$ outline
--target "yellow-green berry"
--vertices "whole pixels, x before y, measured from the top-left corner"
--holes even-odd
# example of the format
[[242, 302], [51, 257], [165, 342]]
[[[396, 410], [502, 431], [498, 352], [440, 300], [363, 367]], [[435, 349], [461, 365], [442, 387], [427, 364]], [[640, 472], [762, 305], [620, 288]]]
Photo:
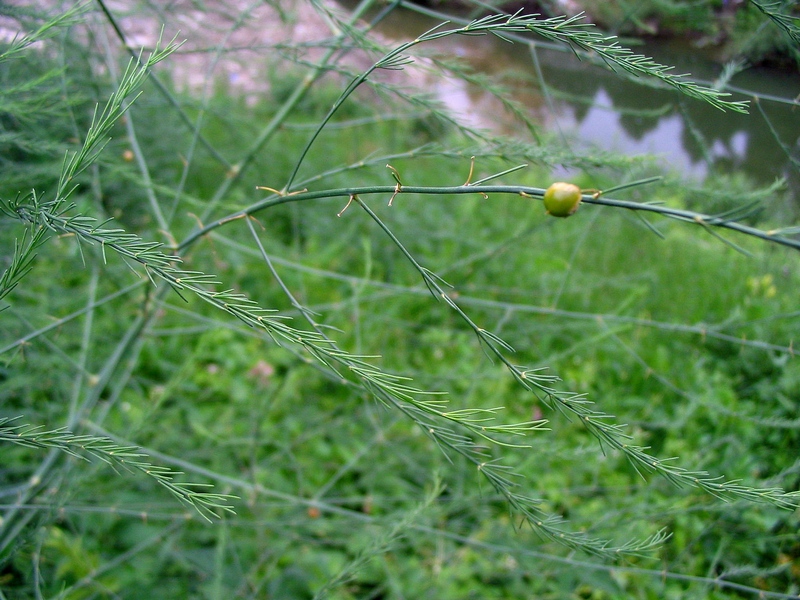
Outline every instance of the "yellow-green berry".
[[568, 217], [576, 212], [581, 201], [582, 195], [580, 188], [574, 184], [562, 182], [555, 182], [546, 191], [544, 195], [544, 205], [548, 214], [557, 217]]

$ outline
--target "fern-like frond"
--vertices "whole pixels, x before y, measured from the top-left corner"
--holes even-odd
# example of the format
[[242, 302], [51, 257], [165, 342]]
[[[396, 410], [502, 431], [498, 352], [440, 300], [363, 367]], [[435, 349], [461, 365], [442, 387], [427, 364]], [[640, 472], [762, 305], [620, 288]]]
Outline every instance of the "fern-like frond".
[[90, 456], [100, 460], [113, 468], [119, 467], [128, 471], [138, 471], [153, 479], [184, 504], [192, 507], [207, 520], [218, 517], [218, 510], [234, 514], [234, 509], [229, 503], [235, 496], [214, 493], [202, 490], [213, 486], [209, 484], [176, 482], [175, 477], [183, 474], [168, 468], [147, 462], [147, 455], [134, 446], [120, 446], [108, 437], [76, 434], [64, 428], [48, 430], [40, 426], [15, 423], [16, 419], [0, 417], [0, 441], [25, 447], [46, 450], [55, 449], [77, 458], [85, 460]]
[[635, 53], [618, 42], [616, 36], [610, 36], [603, 33], [592, 24], [583, 21], [583, 13], [571, 17], [562, 16], [545, 19], [513, 16], [511, 20], [522, 20], [527, 29], [549, 40], [565, 43], [584, 51], [596, 54], [612, 69], [618, 67], [634, 75], [652, 77], [661, 81], [690, 97], [706, 102], [719, 109], [747, 113], [747, 101], [729, 101], [724, 99], [731, 94], [699, 85], [687, 79], [688, 75], [670, 73], [673, 67], [661, 64], [649, 57]]
[[87, 9], [90, 3], [88, 2], [81, 2], [45, 22], [34, 31], [30, 33], [22, 35], [18, 34], [12, 39], [11, 43], [0, 52], [0, 63], [13, 59], [27, 48], [37, 42], [50, 38], [57, 33], [59, 28], [68, 26], [77, 22], [79, 18]]
[[775, 24], [796, 44], [800, 45], [800, 18], [790, 15], [786, 11], [797, 4], [794, 1], [782, 2], [778, 0], [770, 2], [766, 2], [755, 0], [749, 0], [754, 5]]

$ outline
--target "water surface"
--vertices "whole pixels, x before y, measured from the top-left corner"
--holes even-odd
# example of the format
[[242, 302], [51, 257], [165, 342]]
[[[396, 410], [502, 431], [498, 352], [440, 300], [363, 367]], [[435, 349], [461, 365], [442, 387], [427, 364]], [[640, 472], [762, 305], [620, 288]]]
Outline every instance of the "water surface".
[[[453, 36], [435, 41], [437, 49], [467, 61], [477, 71], [499, 75], [513, 82], [513, 93], [545, 129], [560, 132], [575, 144], [586, 144], [631, 155], [654, 154], [667, 166], [700, 180], [712, 172], [740, 172], [760, 184], [769, 184], [779, 176], [796, 183], [797, 164], [791, 160], [800, 160], [800, 103], [800, 74], [762, 68], [750, 68], [732, 78], [729, 89], [732, 100], [751, 100], [757, 94], [759, 106], [752, 106], [749, 115], [726, 112], [673, 91], [637, 83], [566, 52], [539, 47], [532, 51], [528, 44], [510, 44], [492, 36], [473, 37]], [[647, 55], [664, 64], [675, 65], [675, 73], [691, 73], [693, 80], [712, 85], [724, 69], [709, 54], [684, 40], [654, 41], [632, 47], [635, 52]], [[500, 116], [497, 102], [492, 102], [486, 94], [454, 79], [444, 78], [434, 84], [434, 94], [474, 125], [512, 128], [508, 115]], [[399, 42], [412, 39], [439, 21], [410, 11], [395, 11], [380, 26], [381, 33]]]

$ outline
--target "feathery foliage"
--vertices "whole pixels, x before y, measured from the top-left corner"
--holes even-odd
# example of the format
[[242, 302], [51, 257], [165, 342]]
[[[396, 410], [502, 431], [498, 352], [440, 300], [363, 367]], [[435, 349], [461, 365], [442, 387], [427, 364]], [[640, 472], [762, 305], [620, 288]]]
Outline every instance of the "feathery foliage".
[[[210, 113], [208, 98], [186, 109], [167, 85], [153, 77], [171, 119], [190, 128], [187, 148], [167, 147], [157, 124], [147, 123], [130, 105], [138, 106], [155, 92], [139, 97], [152, 67], [181, 53], [177, 37], [129, 61], [102, 110], [96, 107], [78, 150], [68, 152], [52, 193], [33, 187], [26, 193], [0, 199], [5, 224], [12, 223], [19, 232], [0, 284], [4, 318], [17, 316], [27, 332], [3, 341], [9, 370], [20, 369], [28, 346], [37, 341], [54, 351], [54, 355], [75, 354], [66, 426], [22, 425], [0, 414], [0, 442], [36, 451], [52, 451], [36, 470], [35, 484], [22, 484], [0, 523], [3, 551], [31, 543], [20, 532], [36, 529], [31, 506], [44, 489], [42, 482], [57, 478], [56, 455], [91, 456], [111, 466], [143, 473], [206, 518], [224, 517], [220, 536], [242, 513], [257, 509], [259, 494], [356, 518], [332, 505], [272, 491], [257, 483], [262, 448], [279, 441], [288, 432], [273, 429], [237, 467], [251, 470], [253, 499], [246, 506], [235, 506], [229, 494], [211, 492], [206, 484], [175, 482], [175, 476], [189, 471], [225, 484], [246, 486], [223, 471], [231, 466], [201, 467], [180, 456], [194, 453], [178, 434], [174, 440], [176, 457], [137, 445], [120, 444], [111, 436], [80, 433], [79, 427], [98, 428], [105, 418], [145, 429], [147, 418], [184, 395], [232, 394], [210, 424], [245, 406], [277, 417], [279, 391], [269, 391], [275, 370], [260, 361], [246, 376], [264, 381], [261, 390], [243, 392], [239, 381], [216, 387], [217, 362], [235, 363], [238, 343], [212, 339], [185, 352], [186, 372], [174, 366], [146, 368], [148, 352], [159, 352], [158, 336], [170, 336], [182, 314], [209, 331], [226, 328], [256, 339], [275, 342], [286, 370], [316, 374], [301, 382], [282, 372], [295, 408], [304, 415], [309, 405], [342, 394], [374, 403], [409, 420], [430, 444], [442, 450], [446, 470], [465, 485], [464, 465], [490, 486], [488, 502], [501, 502], [515, 523], [525, 523], [545, 542], [612, 561], [637, 560], [660, 550], [671, 538], [667, 526], [650, 527], [646, 519], [637, 538], [621, 541], [571, 523], [567, 513], [527, 473], [541, 458], [545, 438], [587, 434], [607, 457], [624, 459], [641, 479], [656, 475], [677, 487], [694, 489], [710, 497], [737, 503], [758, 503], [790, 512], [800, 505], [798, 492], [784, 489], [795, 465], [776, 484], [747, 484], [709, 468], [682, 466], [685, 460], [664, 446], [656, 450], [638, 441], [642, 434], [621, 423], [573, 379], [556, 375], [531, 351], [501, 334], [502, 319], [491, 329], [483, 324], [489, 317], [470, 297], [444, 280], [459, 262], [437, 263], [436, 249], [442, 240], [417, 238], [416, 231], [426, 225], [413, 208], [425, 203], [463, 201], [464, 212], [517, 203], [528, 209], [545, 195], [517, 159], [534, 159], [553, 164], [592, 164], [598, 157], [573, 152], [561, 158], [555, 150], [504, 139], [460, 122], [428, 97], [379, 77], [407, 71], [415, 62], [415, 48], [449, 38], [490, 35], [518, 44], [539, 44], [530, 34], [570, 48], [579, 58], [589, 53], [612, 69], [654, 80], [717, 109], [746, 113], [746, 102], [728, 100], [722, 84], [718, 89], [672, 74], [670, 68], [623, 46], [578, 16], [542, 17], [538, 15], [492, 14], [450, 29], [446, 22], [410, 40], [389, 47], [371, 33], [394, 7], [370, 13], [374, 3], [365, 0], [348, 14], [318, 2], [308, 3], [332, 32], [311, 59], [300, 54], [300, 45], [280, 45], [286, 56], [309, 70], [268, 112], [260, 129], [230, 143], [237, 152], [229, 152], [205, 127], [205, 120], [235, 117]], [[325, 294], [283, 274], [275, 253], [288, 247], [307, 248], [323, 239], [332, 221], [339, 227], [330, 265], [351, 261], [357, 242], [346, 240], [347, 231], [362, 240], [378, 240], [393, 266], [380, 276], [372, 275], [372, 242], [365, 241], [365, 278], [337, 276], [326, 268], [304, 267], [349, 286], [360, 312], [367, 288], [379, 284], [410, 299], [426, 291], [439, 303], [430, 316], [399, 319], [414, 329], [430, 328], [430, 318], [453, 320], [446, 331], [457, 340], [441, 350], [472, 351], [461, 333], [470, 333], [493, 366], [501, 367], [507, 384], [504, 401], [485, 403], [495, 392], [469, 396], [480, 404], [462, 405], [457, 392], [466, 393], [458, 374], [451, 379], [414, 368], [414, 376], [392, 369], [393, 342], [387, 342], [386, 354], [361, 349], [360, 337], [328, 323], [308, 299]], [[604, 189], [583, 189], [582, 202], [593, 215], [636, 215], [645, 231], [669, 238], [643, 215], [658, 215], [703, 231], [744, 254], [758, 251], [757, 243], [800, 250], [797, 228], [749, 223], [760, 201], [712, 212], [640, 199], [642, 192], [663, 181], [662, 175], [612, 178]], [[58, 328], [86, 318], [74, 348], [62, 351], [48, 336], [55, 326], [33, 326], [22, 290], [35, 288], [38, 254], [47, 254], [43, 273], [55, 260], [47, 247], [67, 244], [94, 273], [106, 273], [111, 288], [98, 297], [99, 274], [87, 286], [86, 306], [57, 321]], [[421, 111], [471, 145], [452, 148], [446, 135], [441, 144], [381, 153], [370, 142], [344, 167], [321, 161], [332, 135], [367, 124], [388, 135], [414, 138]], [[447, 493], [448, 472], [443, 473], [444, 488], [435, 485], [420, 508], [408, 510], [316, 588], [316, 598], [353, 581], [400, 541]], [[437, 58], [428, 63], [473, 85], [482, 85], [542, 144], [523, 106], [471, 70]], [[354, 95], [369, 85], [402, 108], [394, 125], [387, 116], [361, 118]], [[462, 165], [472, 157], [464, 184], [452, 185], [450, 174], [435, 169], [436, 182], [418, 181], [413, 162], [425, 156]], [[58, 28], [76, 26], [86, 6], [47, 22], [1, 56], [20, 61], [34, 40], [44, 39]], [[130, 182], [148, 199], [130, 204], [143, 223], [155, 223], [140, 232], [123, 209], [117, 219], [107, 216], [109, 188], [122, 196]], [[108, 318], [119, 336], [91, 393], [93, 352], [104, 354], [93, 320]], [[230, 450], [198, 417], [205, 412], [202, 400], [183, 402], [184, 418], [199, 437], [220, 448], [220, 455]], [[104, 158], [121, 123], [138, 173]], [[169, 382], [152, 386], [152, 404], [132, 408], [122, 399], [140, 391], [130, 382], [138, 368], [143, 379]], [[342, 91], [328, 91], [317, 107], [310, 103], [325, 73], [349, 77]], [[723, 343], [741, 339], [725, 330], [694, 323], [680, 329]], [[131, 324], [104, 316], [121, 297], [137, 305]], [[789, 361], [793, 347], [759, 340], [741, 340], [741, 347], [772, 351]], [[32, 393], [9, 394], [5, 410], [23, 414], [36, 405]], [[508, 397], [551, 411], [553, 421], [504, 405]], [[122, 24], [102, 1], [102, 13], [124, 48], [130, 48]], [[247, 249], [233, 256], [249, 256], [240, 280], [229, 280], [238, 267], [225, 262], [236, 244]], [[299, 216], [308, 206], [340, 206], [308, 224]], [[479, 263], [505, 247], [479, 239], [475, 243]], [[771, 297], [772, 279], [748, 282], [753, 296]], [[118, 290], [125, 271], [116, 269], [116, 257], [139, 278], [139, 283]], [[361, 454], [349, 460], [320, 490], [329, 488], [351, 471]], [[758, 8], [788, 31], [793, 26], [770, 4]], [[588, 314], [602, 323], [598, 339], [616, 339], [601, 311]], [[232, 449], [244, 438], [238, 424], [224, 435]], [[271, 276], [277, 285], [265, 290], [249, 269]], [[348, 54], [373, 57], [365, 70], [348, 62]], [[502, 167], [474, 176], [476, 160]], [[311, 387], [315, 376], [339, 391], [321, 392]], [[270, 418], [249, 422], [254, 441]], [[366, 198], [377, 196], [388, 200], [385, 211], [373, 208]], [[293, 441], [280, 450], [288, 462], [296, 461]], [[406, 286], [380, 280], [395, 270]], [[260, 200], [251, 199], [255, 183], [270, 194]], [[764, 197], [782, 192], [782, 180], [762, 192]], [[186, 463], [179, 471], [149, 461]], [[160, 181], [150, 173], [160, 168], [173, 175]], [[644, 317], [620, 325], [642, 326], [654, 321]], [[325, 427], [319, 429], [341, 441], [346, 434]], [[388, 322], [395, 308], [378, 309]], [[313, 162], [314, 172], [303, 180], [299, 176]], [[522, 308], [503, 303], [507, 316]], [[294, 314], [274, 308], [288, 301]], [[315, 428], [300, 418], [300, 431]], [[381, 444], [390, 428], [380, 425]], [[470, 222], [477, 237], [486, 233]], [[501, 379], [502, 370], [492, 371], [492, 379]], [[181, 300], [181, 308], [171, 305], [173, 296]], [[775, 421], [791, 429], [794, 421]], [[734, 232], [736, 242], [719, 232]]]
[[778, 1], [770, 2], [759, 2], [755, 0], [750, 1], [763, 13], [768, 17], [796, 44], [800, 44], [800, 18], [789, 15], [784, 12], [787, 8], [794, 6], [794, 2], [782, 2]]
[[25, 447], [39, 449], [55, 449], [79, 459], [88, 460], [85, 455], [92, 456], [113, 467], [120, 467], [127, 471], [138, 471], [152, 478], [182, 502], [194, 508], [207, 520], [218, 516], [215, 509], [233, 513], [233, 508], [227, 503], [231, 496], [200, 491], [198, 489], [209, 488], [212, 484], [183, 483], [174, 481], [175, 476], [183, 474], [142, 460], [148, 456], [132, 446], [120, 446], [108, 438], [91, 435], [77, 435], [62, 428], [51, 430], [45, 430], [41, 427], [15, 423], [12, 419], [0, 418], [0, 441]]

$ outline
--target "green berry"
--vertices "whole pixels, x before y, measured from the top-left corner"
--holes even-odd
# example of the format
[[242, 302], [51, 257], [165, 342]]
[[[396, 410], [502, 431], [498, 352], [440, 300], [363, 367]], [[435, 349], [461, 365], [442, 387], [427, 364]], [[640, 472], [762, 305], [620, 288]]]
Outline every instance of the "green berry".
[[557, 217], [567, 217], [575, 213], [579, 206], [582, 196], [580, 188], [574, 184], [562, 182], [555, 182], [546, 191], [544, 195], [544, 205], [548, 214]]

